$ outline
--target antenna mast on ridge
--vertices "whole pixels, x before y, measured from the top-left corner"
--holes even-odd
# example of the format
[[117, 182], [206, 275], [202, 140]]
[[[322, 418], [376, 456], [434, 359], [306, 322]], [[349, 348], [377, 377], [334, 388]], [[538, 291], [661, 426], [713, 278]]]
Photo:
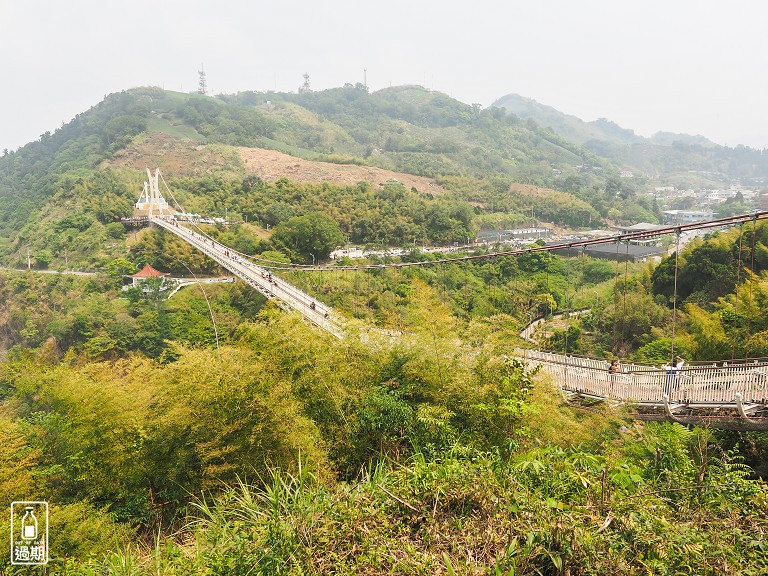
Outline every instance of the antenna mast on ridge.
[[299, 88], [298, 92], [301, 93], [306, 93], [311, 92], [309, 77], [309, 74], [305, 72], [303, 75], [304, 80], [303, 84]]
[[207, 94], [206, 74], [204, 70], [204, 66], [201, 64], [201, 68], [198, 72], [199, 75], [198, 94], [205, 95]]

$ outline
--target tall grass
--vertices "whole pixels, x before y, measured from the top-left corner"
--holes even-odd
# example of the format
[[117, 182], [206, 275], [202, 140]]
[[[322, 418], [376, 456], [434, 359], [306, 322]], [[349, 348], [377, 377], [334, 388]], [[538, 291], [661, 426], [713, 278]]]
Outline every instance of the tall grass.
[[[213, 497], [198, 498], [190, 507], [190, 517], [181, 532], [155, 537], [152, 546], [130, 548], [87, 563], [66, 565], [62, 573], [83, 575], [100, 574], [226, 574], [230, 575], [283, 574], [566, 574], [719, 573], [762, 574], [768, 570], [768, 550], [759, 535], [768, 531], [768, 492], [764, 484], [747, 478], [742, 466], [721, 450], [707, 461], [701, 455], [711, 448], [705, 431], [686, 432], [674, 424], [631, 429], [634, 439], [614, 438], [601, 454], [570, 448], [532, 448], [508, 458], [458, 447], [435, 460], [416, 452], [408, 462], [373, 461], [353, 483], [328, 484], [300, 465], [294, 474], [275, 469], [253, 483], [240, 479]], [[653, 466], [663, 458], [665, 470]]]

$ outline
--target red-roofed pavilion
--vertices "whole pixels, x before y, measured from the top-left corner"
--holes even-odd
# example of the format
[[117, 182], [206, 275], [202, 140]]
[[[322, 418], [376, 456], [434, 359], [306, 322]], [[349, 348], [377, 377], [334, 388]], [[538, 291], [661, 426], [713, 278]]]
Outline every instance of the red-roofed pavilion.
[[164, 277], [169, 275], [168, 273], [164, 273], [154, 269], [151, 265], [147, 264], [144, 268], [135, 274], [130, 276], [133, 280], [133, 285], [140, 281], [146, 280], [147, 278], [154, 277]]

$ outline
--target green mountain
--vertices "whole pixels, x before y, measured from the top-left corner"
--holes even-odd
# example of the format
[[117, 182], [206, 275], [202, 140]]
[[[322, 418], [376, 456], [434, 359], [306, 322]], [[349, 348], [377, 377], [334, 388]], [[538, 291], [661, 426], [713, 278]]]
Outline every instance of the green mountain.
[[768, 176], [768, 153], [742, 146], [731, 148], [718, 145], [701, 136], [660, 132], [649, 138], [645, 138], [604, 118], [587, 122], [530, 99], [514, 94], [509, 94], [494, 102], [492, 106], [505, 109], [507, 113], [523, 120], [531, 120], [541, 126], [547, 127], [561, 136], [582, 146], [604, 159], [655, 177], [663, 178], [692, 171], [708, 172], [726, 181], [734, 179], [764, 181]]
[[[63, 261], [82, 248], [81, 256], [93, 265], [104, 265], [120, 250], [119, 218], [130, 214], [143, 177], [141, 166], [123, 167], [114, 160], [138, 155], [162, 166], [166, 173], [195, 177], [196, 183], [187, 183], [188, 199], [206, 209], [211, 185], [223, 193], [218, 205], [232, 204], [230, 189], [238, 189], [247, 172], [237, 147], [267, 148], [309, 160], [374, 167], [439, 179], [452, 201], [473, 202], [481, 215], [484, 211], [513, 213], [506, 221], [519, 219], [532, 209], [533, 196], [510, 195], [508, 188], [512, 181], [556, 188], [565, 177], [577, 177], [581, 186], [600, 186], [607, 174], [616, 174], [619, 168], [552, 132], [510, 116], [497, 109], [482, 110], [419, 87], [390, 88], [371, 94], [361, 87], [347, 86], [327, 91], [290, 94], [245, 92], [216, 98], [165, 91], [158, 88], [138, 88], [111, 95], [64, 126], [0, 158], [0, 257], [10, 264], [25, 262], [27, 249], [37, 251], [37, 262]], [[359, 236], [360, 241], [425, 238], [413, 226], [404, 225], [396, 235], [384, 232]], [[267, 222], [265, 204], [242, 209], [239, 215]], [[200, 177], [212, 174], [228, 183], [200, 184]], [[577, 165], [595, 166], [595, 173], [578, 175]], [[583, 216], [589, 220], [600, 217], [596, 212]], [[192, 151], [186, 156], [178, 151], [182, 148]], [[351, 221], [346, 232], [354, 236]]]
[[[546, 178], [554, 166], [565, 171], [575, 164], [601, 161], [588, 151], [550, 132], [503, 115], [497, 110], [479, 110], [440, 93], [413, 86], [389, 88], [370, 94], [362, 88], [349, 85], [341, 88], [298, 94], [287, 94], [246, 92], [214, 99], [188, 99], [183, 109], [167, 113], [166, 119], [191, 125], [208, 140], [229, 144], [280, 149], [299, 156], [340, 162], [351, 161], [429, 177], [445, 175], [503, 173], [515, 178]], [[233, 125], [242, 121], [244, 115], [249, 116], [250, 126], [238, 129]]]
[[[223, 215], [225, 209], [248, 221], [275, 224], [274, 214], [301, 216], [316, 210], [334, 214], [344, 234], [354, 242], [400, 244], [419, 240], [443, 243], [462, 240], [478, 229], [514, 225], [535, 214], [542, 220], [570, 226], [594, 226], [602, 221], [625, 223], [657, 220], [658, 209], [645, 193], [649, 177], [702, 172], [712, 181], [768, 175], [768, 158], [749, 148], [728, 149], [698, 138], [661, 134], [648, 140], [605, 120], [589, 123], [511, 94], [486, 110], [416, 86], [399, 86], [370, 93], [362, 86], [347, 85], [330, 90], [298, 93], [247, 92], [211, 97], [144, 87], [113, 94], [52, 133], [0, 158], [0, 261], [16, 266], [26, 262], [28, 250], [40, 265], [74, 262], [101, 268], [126, 250], [119, 218], [129, 214], [143, 178], [143, 166], [161, 166], [187, 204], [202, 212]], [[264, 187], [244, 179], [257, 177], [244, 158], [243, 148], [276, 150], [300, 159], [340, 166], [374, 167], [395, 172], [385, 177], [370, 172], [346, 179], [347, 186], [366, 180], [373, 188], [342, 190], [286, 193], [271, 183], [282, 175], [290, 182], [297, 166], [284, 166]], [[380, 184], [389, 180], [410, 183], [386, 198], [380, 192]], [[338, 209], [338, 194], [362, 195], [354, 209]], [[304, 183], [328, 181], [324, 171], [311, 171]], [[634, 179], [619, 179], [622, 168], [639, 172]], [[431, 180], [412, 180], [397, 174], [408, 174]]]

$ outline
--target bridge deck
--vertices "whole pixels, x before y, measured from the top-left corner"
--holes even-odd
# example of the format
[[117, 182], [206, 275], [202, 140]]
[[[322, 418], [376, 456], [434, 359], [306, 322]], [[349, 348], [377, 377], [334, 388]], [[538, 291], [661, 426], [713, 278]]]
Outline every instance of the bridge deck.
[[644, 410], [660, 411], [674, 421], [679, 416], [694, 413], [724, 415], [728, 412], [735, 418], [768, 424], [768, 363], [762, 361], [742, 362], [729, 365], [685, 366], [675, 371], [637, 364], [623, 364], [617, 374], [608, 373], [609, 363], [605, 361], [532, 350], [519, 350], [518, 354], [531, 364], [541, 364], [544, 370], [554, 377], [563, 392], [593, 398], [633, 404]]
[[189, 229], [169, 217], [149, 217], [150, 222], [176, 235], [246, 282], [269, 299], [276, 299], [283, 307], [297, 311], [314, 324], [338, 338], [343, 338], [344, 334], [340, 323], [336, 318], [331, 308], [277, 276], [273, 276], [270, 272], [237, 255], [227, 247]]

